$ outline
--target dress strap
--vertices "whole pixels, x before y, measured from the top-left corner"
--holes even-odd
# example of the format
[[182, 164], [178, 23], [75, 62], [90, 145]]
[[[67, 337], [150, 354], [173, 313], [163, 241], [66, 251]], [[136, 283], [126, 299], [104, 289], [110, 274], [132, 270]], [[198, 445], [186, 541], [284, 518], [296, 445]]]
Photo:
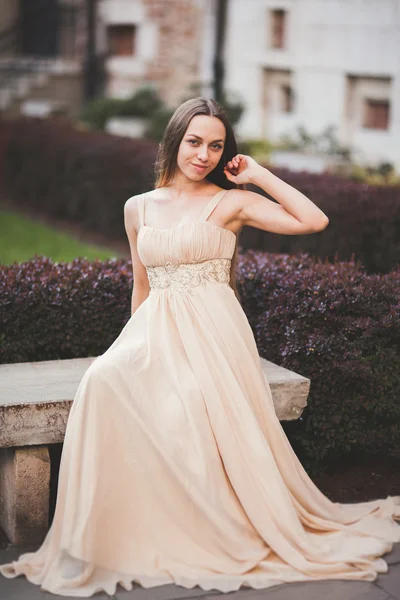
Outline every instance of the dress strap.
[[199, 218], [201, 220], [207, 220], [208, 217], [222, 198], [226, 193], [229, 190], [225, 189], [222, 189], [216, 194], [211, 198], [209, 202], [205, 207]]
[[138, 210], [139, 222], [140, 226], [144, 225], [144, 215], [145, 203], [144, 205], [145, 197], [145, 193], [142, 193], [138, 198], [137, 204]]

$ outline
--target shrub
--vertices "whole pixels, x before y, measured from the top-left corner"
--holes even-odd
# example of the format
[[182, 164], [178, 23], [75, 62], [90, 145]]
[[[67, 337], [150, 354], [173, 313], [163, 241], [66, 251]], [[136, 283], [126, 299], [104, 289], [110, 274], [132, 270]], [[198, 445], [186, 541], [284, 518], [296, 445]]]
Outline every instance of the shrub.
[[122, 109], [123, 100], [116, 98], [98, 98], [93, 100], [86, 105], [84, 107], [81, 114], [81, 121], [89, 126], [93, 129], [102, 130], [105, 128], [107, 122], [111, 117], [119, 115]]
[[[249, 251], [238, 256], [237, 278], [242, 304], [253, 330], [260, 356], [312, 379], [308, 404], [301, 419], [283, 425], [296, 451], [308, 469], [320, 468], [355, 451], [368, 456], [383, 454], [399, 458], [400, 438], [400, 357], [398, 351], [400, 344], [400, 270], [386, 275], [368, 275], [355, 263], [322, 263], [307, 255], [292, 257]], [[25, 263], [0, 267], [0, 321], [3, 325], [0, 340], [0, 363], [33, 361], [100, 355], [112, 344], [129, 318], [132, 283], [131, 261], [123, 259], [91, 262], [79, 258], [70, 263], [54, 263], [46, 258], [37, 257]]]
[[238, 149], [239, 153], [249, 155], [259, 162], [264, 163], [269, 161], [270, 155], [274, 148], [273, 143], [266, 139], [256, 138], [247, 138], [238, 141]]
[[88, 103], [84, 108], [81, 115], [81, 120], [95, 129], [104, 129], [107, 121], [112, 117], [116, 116], [135, 117], [146, 117], [150, 119], [154, 113], [162, 107], [163, 103], [157, 92], [152, 87], [142, 87], [136, 91], [133, 95], [125, 99], [115, 98], [97, 98]]
[[311, 387], [307, 407], [301, 419], [285, 426], [298, 453], [307, 465], [320, 468], [322, 464], [342, 458], [351, 452], [359, 452], [370, 455], [384, 453], [400, 458], [400, 406], [398, 402], [400, 386], [400, 303], [400, 269], [385, 275], [367, 275], [361, 265], [356, 263], [311, 261], [308, 256], [283, 257], [249, 251], [239, 258], [238, 286], [243, 305], [254, 331], [260, 355], [311, 379]]
[[122, 109], [119, 114], [123, 116], [133, 116], [150, 118], [157, 111], [161, 109], [164, 103], [155, 89], [151, 87], [143, 87], [138, 89], [134, 95], [124, 101], [122, 105]]
[[175, 110], [162, 107], [154, 113], [150, 119], [147, 127], [143, 136], [157, 142], [161, 141], [166, 127]]
[[0, 192], [3, 193], [3, 187], [4, 183], [3, 178], [3, 174], [5, 159], [8, 148], [9, 143], [12, 135], [12, 128], [6, 121], [2, 121], [0, 117]]
[[355, 164], [351, 165], [347, 168], [348, 177], [351, 179], [373, 185], [388, 186], [400, 186], [400, 177], [391, 163], [383, 162], [375, 167], [367, 167]]
[[[368, 273], [388, 273], [400, 264], [400, 187], [371, 186], [364, 183], [355, 182], [340, 176], [324, 174], [320, 175], [303, 172], [295, 173], [284, 169], [270, 168], [273, 173], [309, 197], [330, 219], [328, 227], [323, 231], [307, 235], [280, 235], [245, 226], [241, 234], [240, 241], [244, 249], [250, 248], [267, 252], [295, 254], [299, 252], [306, 252], [313, 256], [331, 260], [347, 261], [353, 259], [361, 261]], [[249, 185], [247, 188], [269, 197], [261, 188]]]
[[[20, 119], [9, 125], [7, 136], [3, 136], [4, 128], [0, 125], [0, 139], [9, 139], [0, 150], [3, 157], [2, 171], [5, 192], [13, 202], [20, 205], [27, 204], [41, 212], [80, 222], [85, 229], [97, 231], [116, 239], [125, 237], [121, 216], [123, 203], [130, 196], [154, 186], [154, 164], [158, 146], [155, 140], [130, 140], [97, 132], [82, 132], [65, 123], [56, 120], [46, 121], [27, 119]], [[308, 235], [280, 235], [245, 226], [240, 236], [240, 245], [245, 249], [253, 249], [276, 253], [294, 254], [304, 252], [324, 259], [345, 261], [354, 259], [361, 261], [368, 273], [388, 273], [400, 264], [400, 187], [371, 186], [334, 175], [318, 175], [307, 173], [295, 173], [281, 169], [270, 169], [286, 182], [303, 192], [327, 214], [330, 220], [328, 227], [321, 232]], [[166, 114], [156, 111], [154, 123], [154, 139], [159, 138], [171, 113]], [[268, 196], [264, 191], [255, 186], [247, 186], [263, 195]]]
[[115, 259], [90, 261], [80, 258], [68, 263], [57, 263], [46, 257], [37, 256], [21, 264], [0, 265], [0, 320], [2, 327], [0, 338], [0, 363], [6, 363], [74, 358], [102, 354], [117, 336], [130, 315], [130, 297], [132, 285], [131, 265], [124, 259]]
[[20, 119], [12, 124], [12, 134], [4, 157], [4, 184], [7, 195], [13, 203], [35, 209], [40, 213], [80, 223], [83, 229], [102, 233], [112, 239], [125, 238], [123, 219], [123, 205], [129, 197], [147, 190], [153, 186], [155, 159], [158, 145], [148, 140], [131, 140], [98, 132], [84, 132], [74, 129], [69, 123], [50, 120]]
[[350, 148], [343, 146], [338, 139], [336, 126], [331, 125], [316, 134], [310, 132], [303, 126], [298, 126], [293, 135], [284, 134], [276, 145], [277, 148], [289, 150], [297, 150], [319, 154], [340, 156], [348, 162], [350, 160], [351, 152]]

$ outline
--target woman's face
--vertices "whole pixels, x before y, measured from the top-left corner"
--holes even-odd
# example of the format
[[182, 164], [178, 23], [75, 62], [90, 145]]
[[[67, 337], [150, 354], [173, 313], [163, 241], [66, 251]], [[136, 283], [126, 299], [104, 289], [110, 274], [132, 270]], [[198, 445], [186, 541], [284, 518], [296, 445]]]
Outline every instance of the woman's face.
[[177, 165], [181, 172], [189, 179], [199, 181], [207, 176], [218, 164], [221, 158], [223, 152], [226, 135], [225, 126], [217, 117], [205, 115], [196, 115], [190, 122], [180, 144], [177, 157]]

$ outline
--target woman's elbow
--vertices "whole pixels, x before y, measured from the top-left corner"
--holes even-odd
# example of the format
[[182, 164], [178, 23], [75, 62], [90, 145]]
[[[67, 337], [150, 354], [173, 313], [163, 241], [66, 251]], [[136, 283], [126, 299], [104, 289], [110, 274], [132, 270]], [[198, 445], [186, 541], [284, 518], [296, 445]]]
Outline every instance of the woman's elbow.
[[326, 215], [325, 217], [321, 218], [317, 223], [313, 225], [313, 228], [314, 232], [319, 232], [325, 230], [329, 223], [329, 219]]

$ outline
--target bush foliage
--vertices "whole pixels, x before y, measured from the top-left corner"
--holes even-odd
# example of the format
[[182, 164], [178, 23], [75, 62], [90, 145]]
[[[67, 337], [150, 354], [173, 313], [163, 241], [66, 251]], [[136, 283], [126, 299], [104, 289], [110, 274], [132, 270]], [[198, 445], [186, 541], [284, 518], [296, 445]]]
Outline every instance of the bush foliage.
[[79, 258], [67, 263], [53, 261], [46, 257], [36, 256], [31, 260], [6, 266], [0, 264], [0, 321], [2, 328], [0, 335], [0, 363], [9, 363], [85, 357], [101, 354], [117, 336], [130, 315], [130, 297], [132, 285], [132, 266], [124, 259], [90, 260]]
[[[355, 451], [372, 456], [383, 452], [394, 457], [400, 457], [400, 406], [397, 399], [400, 386], [400, 306], [399, 302], [400, 270], [384, 275], [368, 275], [356, 263], [324, 263], [304, 254], [296, 256], [270, 255], [250, 250], [238, 256], [237, 280], [243, 306], [253, 330], [261, 356], [312, 379], [307, 408], [300, 420], [283, 424], [300, 458], [308, 467], [321, 466]], [[130, 317], [130, 303], [132, 284], [131, 261], [123, 259], [91, 262], [80, 258], [68, 263], [54, 263], [47, 258], [38, 257], [28, 262], [0, 267], [0, 321], [3, 325], [0, 337], [0, 362], [5, 363], [96, 356], [104, 352], [117, 337]]]
[[75, 129], [69, 123], [61, 121], [43, 121], [35, 119], [19, 119], [12, 124], [12, 134], [4, 154], [3, 177], [5, 192], [14, 205], [27, 206], [41, 214], [79, 223], [84, 230], [99, 232], [113, 239], [126, 239], [123, 218], [123, 205], [129, 197], [150, 189], [153, 185], [157, 144], [149, 140], [132, 140], [111, 135], [101, 132], [86, 132]]
[[[309, 197], [330, 219], [328, 227], [320, 232], [307, 235], [286, 235], [276, 234], [249, 227], [243, 229], [240, 240], [243, 247], [275, 253], [285, 253], [292, 254], [303, 252], [322, 259], [345, 261], [354, 259], [361, 262], [368, 273], [387, 273], [397, 268], [400, 263], [400, 187], [373, 186], [363, 183], [352, 181], [343, 177], [326, 174], [296, 173], [284, 169], [270, 168], [276, 175]], [[255, 186], [248, 186], [249, 189], [269, 197], [263, 190]]]
[[155, 112], [162, 108], [163, 102], [155, 90], [150, 87], [143, 87], [130, 97], [126, 98], [108, 98], [110, 97], [97, 98], [86, 104], [81, 115], [81, 120], [92, 128], [103, 130], [108, 120], [113, 117], [138, 117], [151, 118]]
[[267, 254], [250, 250], [239, 256], [238, 288], [243, 300], [242, 304], [254, 331], [260, 355], [311, 379], [311, 386], [307, 407], [301, 419], [286, 426], [299, 455], [315, 465], [337, 459], [351, 452], [369, 454], [385, 453], [400, 458], [400, 406], [398, 400], [400, 385], [400, 292], [400, 268], [388, 274], [367, 275], [359, 263], [349, 262], [324, 263], [313, 259], [308, 254], [300, 254], [293, 257]]
[[[153, 140], [131, 140], [97, 132], [82, 132], [61, 121], [44, 121], [32, 119], [19, 119], [7, 126], [0, 123], [0, 154], [3, 158], [0, 170], [3, 176], [5, 192], [12, 202], [19, 205], [27, 204], [41, 213], [79, 222], [85, 230], [102, 232], [111, 239], [125, 239], [122, 215], [123, 203], [131, 196], [152, 188], [154, 184], [154, 163], [158, 146]], [[387, 273], [400, 264], [400, 187], [372, 186], [337, 176], [296, 173], [280, 169], [273, 169], [274, 173], [305, 194], [327, 214], [330, 220], [328, 227], [321, 232], [308, 235], [279, 235], [248, 227], [241, 232], [240, 243], [244, 249], [255, 249], [269, 252], [293, 254], [303, 252], [332, 261], [336, 259], [344, 261], [354, 259], [362, 262], [368, 273]], [[152, 134], [157, 139], [165, 114]], [[263, 195], [268, 196], [262, 189], [248, 186]]]

